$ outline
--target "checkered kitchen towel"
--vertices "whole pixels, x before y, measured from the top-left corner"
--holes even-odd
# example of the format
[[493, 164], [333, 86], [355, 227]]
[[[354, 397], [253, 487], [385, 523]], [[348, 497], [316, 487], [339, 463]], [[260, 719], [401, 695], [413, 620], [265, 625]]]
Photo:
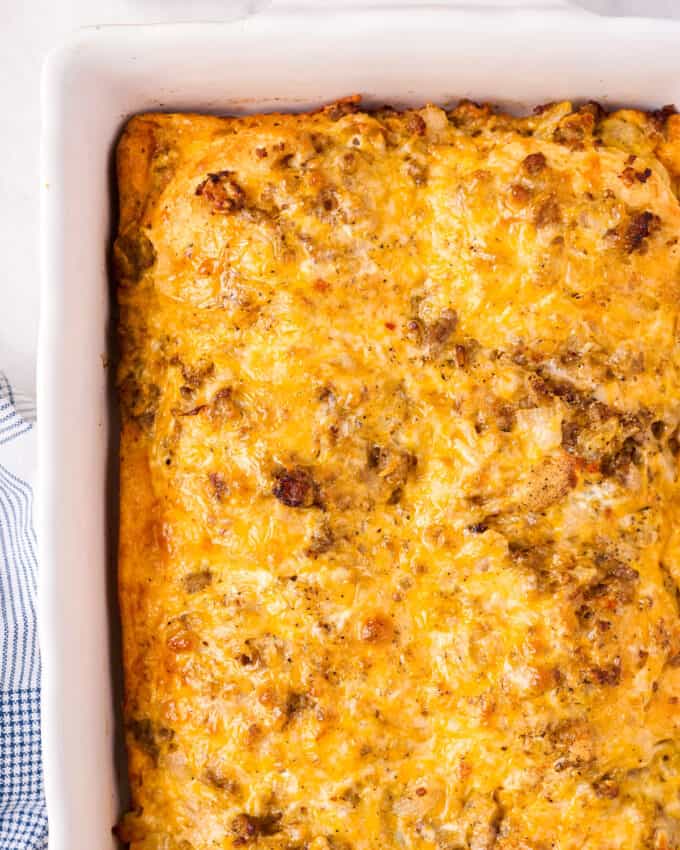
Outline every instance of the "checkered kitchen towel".
[[43, 850], [47, 845], [47, 820], [42, 777], [40, 730], [40, 662], [37, 635], [36, 608], [36, 586], [37, 574], [36, 541], [32, 518], [33, 497], [31, 483], [35, 470], [35, 449], [34, 406], [30, 400], [15, 396], [5, 375], [0, 371], [0, 850]]

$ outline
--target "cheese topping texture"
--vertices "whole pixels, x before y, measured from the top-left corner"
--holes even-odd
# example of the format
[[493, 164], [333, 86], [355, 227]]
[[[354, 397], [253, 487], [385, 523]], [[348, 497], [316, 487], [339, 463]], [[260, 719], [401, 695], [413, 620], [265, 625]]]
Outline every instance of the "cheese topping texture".
[[125, 713], [133, 807], [116, 829], [133, 850], [671, 850], [680, 844], [680, 115], [552, 104], [520, 119], [466, 102], [453, 109], [362, 112], [354, 97], [315, 113], [222, 118], [148, 113], [130, 120], [119, 145], [120, 228], [114, 251], [120, 311], [121, 489], [120, 586], [126, 683]]

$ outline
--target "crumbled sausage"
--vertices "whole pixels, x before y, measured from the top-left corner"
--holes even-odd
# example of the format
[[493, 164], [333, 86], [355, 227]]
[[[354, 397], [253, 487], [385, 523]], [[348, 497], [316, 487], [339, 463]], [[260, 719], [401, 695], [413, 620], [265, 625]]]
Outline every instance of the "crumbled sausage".
[[339, 163], [341, 170], [347, 174], [353, 174], [357, 171], [358, 162], [356, 154], [351, 151], [343, 153]]
[[562, 437], [561, 444], [566, 450], [571, 451], [576, 447], [580, 430], [579, 425], [574, 422], [568, 421], [562, 421], [561, 432]]
[[171, 361], [171, 365], [180, 366], [185, 386], [195, 389], [200, 388], [207, 378], [213, 377], [215, 370], [214, 363], [210, 362], [200, 364], [196, 366], [190, 366], [182, 362], [178, 357], [174, 357]]
[[312, 558], [316, 558], [320, 555], [325, 553], [331, 549], [335, 542], [335, 536], [331, 528], [325, 523], [313, 532], [309, 545], [306, 550], [306, 554]]
[[587, 113], [573, 113], [563, 119], [553, 133], [553, 138], [556, 143], [564, 145], [573, 150], [583, 150], [584, 146], [584, 140], [587, 133], [591, 132], [594, 121], [593, 116]]
[[623, 235], [623, 244], [625, 249], [629, 254], [637, 251], [642, 253], [646, 248], [646, 240], [654, 233], [658, 230], [661, 224], [661, 220], [657, 214], [647, 211], [633, 215], [625, 228]]
[[223, 501], [229, 493], [229, 487], [225, 478], [221, 473], [211, 472], [213, 473], [209, 473], [208, 477], [215, 500], [219, 502]]
[[392, 491], [387, 500], [387, 505], [394, 505], [399, 504], [403, 495], [403, 488], [399, 486]]
[[670, 436], [668, 440], [668, 447], [673, 456], [677, 456], [680, 452], [680, 429], [676, 429]]
[[311, 507], [318, 503], [318, 487], [311, 474], [308, 470], [302, 467], [293, 467], [295, 468], [279, 470], [275, 475], [275, 480], [272, 492], [277, 499], [289, 507], [300, 507], [304, 508]]
[[142, 751], [149, 755], [154, 762], [157, 762], [160, 750], [155, 736], [153, 723], [149, 718], [131, 720], [127, 726], [134, 739]]
[[622, 181], [628, 186], [632, 186], [635, 181], [635, 170], [630, 166], [626, 166], [619, 176]]
[[621, 675], [621, 666], [620, 659], [616, 658], [611, 664], [604, 666], [598, 666], [591, 668], [591, 673], [595, 681], [600, 685], [615, 686], [620, 683]]
[[427, 349], [428, 358], [435, 358], [441, 354], [457, 327], [458, 319], [456, 311], [447, 307], [435, 321], [426, 326], [422, 326], [422, 337]]
[[595, 122], [598, 122], [608, 115], [607, 111], [602, 106], [602, 105], [595, 101], [588, 101], [579, 108], [579, 113], [592, 115]]
[[457, 315], [455, 311], [451, 309], [447, 309], [442, 312], [440, 317], [428, 327], [428, 340], [432, 343], [441, 344], [445, 343], [454, 331], [457, 325]]
[[511, 405], [501, 404], [495, 408], [494, 412], [498, 429], [502, 432], [508, 433], [512, 431], [515, 423], [516, 416], [515, 411]]
[[204, 198], [211, 204], [213, 211], [226, 214], [237, 212], [244, 207], [246, 198], [244, 190], [233, 178], [234, 171], [225, 170], [215, 173], [211, 173], [196, 187], [195, 194]]
[[300, 714], [312, 704], [310, 699], [307, 694], [294, 691], [290, 691], [287, 697], [284, 711], [287, 723], [291, 722], [296, 716]]
[[230, 418], [239, 412], [238, 402], [234, 399], [234, 394], [231, 387], [222, 387], [214, 396], [210, 405], [210, 415], [212, 419], [216, 421]]
[[122, 410], [143, 429], [147, 430], [151, 428], [154, 423], [161, 396], [161, 390], [158, 385], [146, 382], [138, 372], [130, 372], [122, 381], [119, 386], [119, 396]]
[[184, 588], [188, 594], [193, 594], [202, 591], [212, 584], [213, 576], [211, 571], [207, 569], [202, 570], [187, 574], [183, 579]]
[[394, 504], [399, 501], [402, 489], [410, 476], [417, 466], [417, 458], [411, 451], [372, 444], [368, 447], [367, 462], [368, 468], [376, 473], [379, 478], [386, 483], [391, 490], [388, 503]]
[[531, 176], [535, 176], [543, 171], [547, 164], [546, 156], [540, 152], [536, 153], [530, 154], [523, 160], [522, 165], [527, 174]]
[[151, 758], [154, 763], [157, 763], [160, 753], [160, 745], [159, 741], [170, 741], [174, 738], [174, 734], [173, 730], [163, 726], [157, 727], [150, 718], [144, 718], [142, 719], [133, 719], [128, 724], [128, 729], [134, 740], [143, 752], [144, 752]]
[[588, 399], [578, 389], [568, 382], [556, 379], [549, 374], [541, 372], [539, 375], [539, 381], [535, 383], [536, 390], [545, 395], [558, 397], [570, 406], [574, 405], [579, 407], [588, 403]]
[[544, 104], [539, 104], [534, 107], [532, 111], [534, 115], [539, 116], [547, 111], [552, 108], [555, 104], [555, 102], [548, 102]]
[[520, 206], [524, 206], [531, 200], [532, 194], [531, 190], [523, 185], [518, 183], [516, 183], [511, 185], [510, 190], [511, 199]]
[[318, 198], [320, 210], [327, 214], [332, 212], [338, 208], [338, 201], [336, 193], [331, 187], [324, 187], [319, 193]]
[[639, 465], [642, 461], [642, 456], [640, 452], [638, 444], [634, 437], [628, 436], [624, 441], [620, 449], [616, 452], [603, 457], [600, 464], [600, 468], [603, 475], [615, 478], [622, 483], [625, 483], [627, 474], [632, 464]]
[[593, 783], [593, 789], [596, 795], [601, 798], [613, 799], [619, 796], [619, 786], [612, 778], [605, 775]]
[[635, 569], [628, 566], [620, 562], [614, 562], [610, 567], [608, 575], [623, 582], [636, 582], [639, 578], [639, 572]]
[[556, 199], [551, 195], [537, 207], [534, 217], [534, 225], [539, 229], [560, 223], [562, 216], [560, 207]]
[[352, 95], [341, 99], [331, 105], [327, 106], [323, 110], [331, 121], [336, 121], [347, 115], [355, 113], [359, 110], [361, 98], [359, 95]]
[[245, 813], [241, 813], [234, 818], [231, 823], [231, 829], [232, 833], [235, 837], [234, 844], [241, 845], [256, 841], [259, 836], [272, 836], [281, 831], [280, 822], [282, 814], [269, 813], [259, 816], [252, 815]]
[[661, 420], [655, 420], [651, 425], [651, 431], [655, 439], [659, 440], [663, 437], [665, 429], [665, 423]]
[[214, 767], [208, 767], [205, 772], [202, 778], [204, 782], [224, 792], [229, 795], [236, 796], [241, 796], [241, 787], [237, 781], [227, 776], [220, 770]]
[[114, 245], [113, 257], [116, 274], [120, 281], [138, 282], [146, 271], [153, 266], [156, 260], [156, 252], [152, 242], [139, 228], [118, 237]]
[[[596, 557], [596, 562], [600, 567], [604, 567], [605, 571], [583, 591], [583, 599], [590, 603], [596, 600], [602, 600], [606, 599], [623, 605], [630, 604], [635, 597], [637, 583], [639, 579], [638, 571], [617, 560], [603, 553]], [[604, 607], [608, 610], [608, 602]]]
[[406, 122], [406, 128], [408, 132], [420, 136], [424, 136], [427, 129], [427, 124], [421, 115], [417, 112], [412, 112], [407, 115]]
[[676, 107], [671, 104], [664, 106], [660, 109], [654, 111], [650, 113], [650, 116], [657, 127], [662, 130], [664, 127], [669, 117], [676, 114]]
[[277, 167], [286, 168], [290, 167], [292, 165], [295, 158], [295, 153], [287, 153], [282, 156], [276, 160], [275, 164]]
[[407, 165], [407, 174], [413, 181], [416, 186], [421, 186], [427, 183], [428, 170], [426, 164], [410, 160]]

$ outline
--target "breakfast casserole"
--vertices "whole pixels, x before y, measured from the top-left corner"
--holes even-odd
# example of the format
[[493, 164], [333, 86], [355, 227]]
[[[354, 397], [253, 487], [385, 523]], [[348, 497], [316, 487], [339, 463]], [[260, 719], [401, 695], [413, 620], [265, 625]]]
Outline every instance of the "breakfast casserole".
[[131, 804], [115, 831], [135, 850], [678, 850], [680, 837], [680, 118], [670, 107], [652, 113], [555, 102], [519, 119], [466, 101], [454, 108], [362, 111], [356, 96], [311, 113], [222, 118], [184, 114], [145, 114], [131, 118], [118, 145], [119, 229], [114, 251], [120, 314], [121, 497], [120, 574]]

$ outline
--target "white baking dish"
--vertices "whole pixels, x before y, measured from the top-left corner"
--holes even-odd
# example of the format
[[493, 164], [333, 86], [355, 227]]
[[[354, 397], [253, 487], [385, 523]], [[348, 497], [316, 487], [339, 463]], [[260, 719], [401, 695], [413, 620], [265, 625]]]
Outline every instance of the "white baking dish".
[[308, 108], [350, 93], [362, 92], [370, 104], [446, 102], [462, 97], [499, 102], [516, 110], [553, 99], [570, 98], [653, 107], [680, 101], [680, 22], [601, 18], [564, 7], [558, 2], [530, 3], [521, 11], [500, 0], [493, 9], [459, 10], [438, 6], [365, 11], [282, 10], [278, 7], [231, 23], [107, 28], [80, 32], [47, 60], [43, 79], [42, 228], [42, 308], [38, 378], [40, 489], [40, 625], [44, 668], [43, 697], [44, 758], [52, 850], [105, 850], [115, 844], [110, 831], [121, 806], [119, 774], [115, 759], [119, 670], [116, 636], [115, 570], [116, 508], [115, 442], [110, 400], [111, 374], [103, 365], [109, 349], [110, 283], [107, 273], [107, 248], [112, 226], [111, 151], [126, 116], [142, 110], [206, 110], [224, 112]]

